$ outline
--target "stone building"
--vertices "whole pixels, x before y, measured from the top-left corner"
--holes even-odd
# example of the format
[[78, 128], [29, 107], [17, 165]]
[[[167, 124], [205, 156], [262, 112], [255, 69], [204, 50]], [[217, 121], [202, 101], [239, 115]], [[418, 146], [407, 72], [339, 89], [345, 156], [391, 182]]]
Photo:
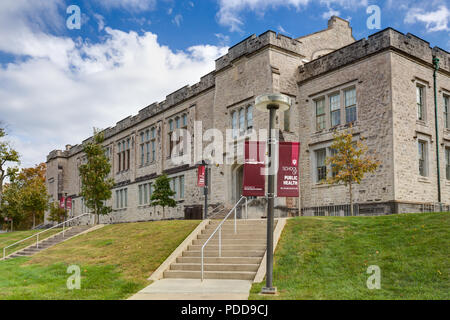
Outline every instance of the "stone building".
[[[331, 155], [332, 131], [346, 129], [351, 123], [356, 139], [364, 139], [371, 153], [382, 162], [380, 167], [353, 189], [360, 214], [385, 214], [418, 211], [426, 204], [438, 202], [436, 147], [439, 146], [441, 202], [450, 204], [450, 117], [449, 108], [450, 86], [450, 54], [411, 34], [406, 35], [389, 28], [355, 42], [349, 22], [332, 16], [327, 29], [295, 39], [271, 31], [249, 37], [229, 49], [228, 53], [216, 60], [215, 70], [201, 78], [200, 83], [182, 88], [166, 97], [165, 101], [152, 104], [104, 131], [106, 152], [112, 164], [112, 175], [116, 183], [110, 203], [114, 212], [100, 220], [106, 223], [183, 218], [186, 207], [203, 204], [203, 192], [197, 185], [197, 165], [201, 159], [195, 156], [200, 148], [208, 149], [209, 139], [195, 139], [207, 135], [209, 129], [217, 129], [224, 135], [223, 150], [212, 150], [212, 156], [225, 160], [209, 167], [211, 209], [218, 205], [230, 207], [239, 199], [242, 187], [242, 141], [268, 126], [268, 115], [253, 108], [255, 96], [270, 92], [280, 92], [292, 98], [292, 109], [276, 116], [280, 139], [286, 141], [300, 141], [300, 198], [278, 198], [275, 204], [279, 215], [318, 214], [330, 206], [347, 205], [350, 200], [344, 185], [328, 186], [319, 181], [332, 172], [325, 164], [325, 157]], [[73, 216], [86, 212], [80, 193], [79, 165], [83, 162], [82, 143], [53, 151], [47, 157], [47, 180], [49, 192], [55, 202], [66, 194], [73, 199]], [[149, 207], [153, 181], [164, 172], [170, 176], [178, 205], [163, 216], [162, 209]], [[433, 56], [441, 59], [437, 75], [438, 140], [436, 138], [433, 73]], [[264, 199], [256, 199], [250, 204], [252, 216], [264, 215]], [[176, 163], [170, 151], [176, 146], [177, 154], [194, 155], [187, 163]], [[180, 144], [170, 138], [179, 128], [189, 131]]]

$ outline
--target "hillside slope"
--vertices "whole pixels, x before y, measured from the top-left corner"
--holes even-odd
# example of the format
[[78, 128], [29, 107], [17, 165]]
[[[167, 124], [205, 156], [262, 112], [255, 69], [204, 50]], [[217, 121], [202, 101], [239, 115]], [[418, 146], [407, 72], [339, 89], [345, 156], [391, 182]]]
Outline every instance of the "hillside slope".
[[[6, 261], [0, 261], [0, 300], [5, 299], [124, 299], [140, 290], [150, 283], [147, 279], [150, 275], [195, 228], [200, 221], [165, 221], [109, 225], [87, 234], [81, 235], [42, 252], [30, 258], [17, 258]], [[67, 267], [74, 264], [81, 268], [81, 290], [68, 290], [66, 284], [68, 278]]]
[[[289, 220], [284, 230], [275, 254], [274, 283], [280, 293], [275, 299], [450, 299], [450, 285], [449, 279], [450, 263], [450, 213], [425, 213], [423, 214], [404, 214], [374, 217], [301, 217]], [[372, 274], [367, 274], [367, 268], [372, 265], [380, 266], [381, 273], [381, 290], [369, 290], [366, 285], [367, 279]], [[267, 299], [258, 294], [265, 283], [253, 285], [251, 299]]]

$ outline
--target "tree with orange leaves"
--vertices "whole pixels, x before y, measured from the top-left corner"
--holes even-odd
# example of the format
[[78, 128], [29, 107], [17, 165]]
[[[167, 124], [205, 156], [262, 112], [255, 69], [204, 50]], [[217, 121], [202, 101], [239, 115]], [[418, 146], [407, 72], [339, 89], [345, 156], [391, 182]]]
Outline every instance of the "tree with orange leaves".
[[354, 216], [352, 189], [352, 185], [356, 183], [360, 184], [366, 172], [374, 172], [380, 164], [380, 162], [371, 156], [366, 155], [368, 149], [366, 145], [360, 141], [353, 142], [353, 131], [350, 129], [340, 133], [334, 132], [334, 140], [331, 147], [334, 153], [331, 157], [327, 157], [326, 161], [327, 165], [332, 165], [332, 176], [327, 178], [327, 183], [332, 184], [344, 183], [349, 189], [351, 215]]

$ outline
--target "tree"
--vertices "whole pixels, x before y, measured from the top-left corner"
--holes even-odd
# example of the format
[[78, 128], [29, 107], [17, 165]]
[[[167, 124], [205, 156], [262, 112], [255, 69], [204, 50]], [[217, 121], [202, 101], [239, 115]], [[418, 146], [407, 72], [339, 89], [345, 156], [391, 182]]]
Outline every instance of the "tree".
[[[2, 198], [3, 192], [3, 185], [7, 177], [11, 177], [16, 171], [17, 173], [17, 168], [6, 167], [7, 163], [19, 163], [19, 155], [17, 151], [12, 148], [9, 142], [5, 141], [0, 141], [0, 203]], [[0, 139], [6, 137], [5, 129], [0, 127]]]
[[45, 210], [47, 210], [49, 197], [45, 181], [46, 169], [46, 163], [42, 163], [32, 168], [24, 168], [19, 174], [17, 179], [21, 183], [22, 203], [22, 208], [26, 215], [32, 218], [32, 223], [33, 229], [36, 225], [36, 217], [40, 220], [43, 218]]
[[22, 229], [27, 229], [36, 226], [36, 219], [42, 220], [46, 209], [48, 208], [48, 201], [49, 197], [45, 182], [45, 177], [46, 165], [43, 163], [31, 168], [24, 168], [19, 173], [18, 169], [11, 170], [11, 174], [9, 177], [9, 183], [5, 185], [3, 198], [1, 206], [4, 217], [13, 218], [17, 228]]
[[374, 172], [380, 164], [380, 162], [366, 154], [368, 147], [360, 141], [353, 142], [353, 131], [350, 129], [340, 133], [334, 132], [334, 140], [330, 148], [334, 151], [334, 155], [326, 159], [327, 165], [332, 164], [332, 176], [327, 179], [327, 183], [331, 184], [344, 183], [349, 189], [351, 215], [354, 216], [352, 190], [352, 184], [356, 183], [360, 184], [366, 172]]
[[105, 204], [106, 200], [110, 199], [112, 194], [111, 190], [114, 186], [114, 180], [108, 177], [111, 170], [111, 164], [105, 154], [104, 148], [102, 144], [104, 140], [104, 134], [95, 129], [92, 141], [86, 144], [83, 149], [87, 159], [86, 163], [79, 167], [79, 171], [82, 185], [80, 194], [84, 199], [86, 207], [92, 211], [96, 216], [95, 224], [98, 224], [100, 214], [101, 215], [106, 215], [113, 211], [111, 207]]
[[64, 221], [66, 213], [65, 209], [64, 209], [60, 207], [58, 202], [53, 202], [50, 206], [50, 210], [48, 218], [48, 220], [53, 222], [60, 223]]
[[176, 193], [171, 189], [170, 184], [170, 179], [165, 173], [156, 179], [154, 188], [153, 192], [151, 196], [151, 205], [155, 207], [159, 205], [163, 208], [163, 218], [165, 218], [165, 207], [176, 207], [177, 202], [172, 198]]

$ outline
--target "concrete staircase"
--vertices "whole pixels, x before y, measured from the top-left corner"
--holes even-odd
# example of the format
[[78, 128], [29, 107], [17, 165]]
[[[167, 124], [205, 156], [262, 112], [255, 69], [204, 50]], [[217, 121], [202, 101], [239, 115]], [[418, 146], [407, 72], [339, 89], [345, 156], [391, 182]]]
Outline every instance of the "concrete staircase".
[[66, 230], [63, 237], [63, 232], [61, 232], [44, 240], [39, 242], [39, 246], [33, 245], [13, 253], [5, 258], [5, 260], [17, 257], [22, 257], [31, 256], [41, 251], [51, 247], [57, 244], [67, 240], [91, 228], [93, 226], [75, 226]]
[[[237, 220], [237, 233], [234, 232], [234, 220], [232, 218], [226, 221], [222, 227], [222, 254], [219, 258], [219, 235], [218, 231], [205, 248], [204, 255], [204, 279], [210, 279], [253, 280], [259, 268], [261, 262], [266, 251], [266, 225], [266, 220]], [[211, 220], [197, 237], [188, 247], [176, 260], [164, 274], [164, 278], [174, 278], [197, 279], [201, 279], [201, 250], [202, 246], [219, 224], [221, 220]]]

